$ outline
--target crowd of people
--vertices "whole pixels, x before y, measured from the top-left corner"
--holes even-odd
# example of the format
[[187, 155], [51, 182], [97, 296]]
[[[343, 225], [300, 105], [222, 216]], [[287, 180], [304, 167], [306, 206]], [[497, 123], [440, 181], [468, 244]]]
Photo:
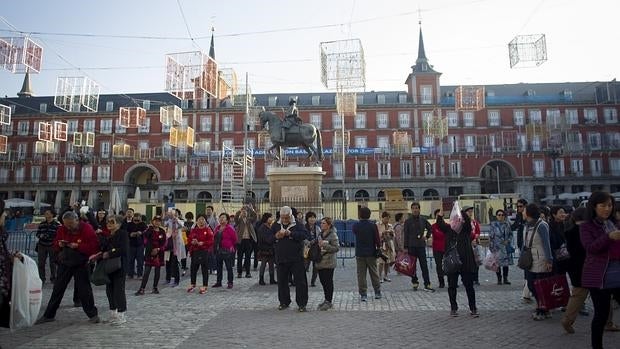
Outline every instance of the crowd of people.
[[[74, 209], [63, 212], [57, 221], [51, 208], [44, 211], [45, 218], [36, 233], [40, 279], [54, 283], [47, 309], [37, 323], [53, 321], [70, 279], [75, 283], [73, 298], [74, 306], [81, 306], [91, 322], [100, 322], [89, 278], [94, 267], [102, 263], [109, 272], [106, 290], [110, 312], [107, 322], [118, 325], [127, 321], [126, 279], [142, 279], [135, 296], [144, 296], [153, 271], [152, 293], [158, 294], [162, 266], [165, 271], [165, 283], [172, 288], [178, 286], [186, 272], [188, 259], [190, 276], [186, 291], [206, 294], [210, 274], [216, 273], [216, 282], [209, 287], [222, 287], [226, 266], [227, 288], [233, 289], [235, 263], [237, 278], [251, 278], [252, 265], [258, 272], [259, 285], [271, 284], [277, 284], [279, 309], [288, 309], [292, 303], [289, 287], [295, 287], [295, 299], [299, 312], [307, 311], [308, 287], [314, 287], [317, 278], [323, 287], [324, 299], [317, 308], [325, 311], [333, 307], [334, 273], [340, 244], [332, 219], [327, 216], [319, 220], [314, 212], [299, 212], [285, 205], [275, 215], [266, 211], [260, 217], [252, 205], [245, 205], [233, 216], [223, 212], [217, 217], [212, 206], [196, 217], [190, 212], [183, 217], [178, 209], [171, 209], [163, 216], [154, 216], [148, 224], [145, 217], [129, 209], [121, 216], [108, 214], [104, 209], [92, 214]], [[620, 300], [620, 209], [608, 192], [594, 192], [585, 207], [576, 209], [569, 214], [560, 206], [548, 208], [519, 199], [515, 220], [511, 225], [503, 209], [496, 210], [489, 234], [489, 250], [497, 259], [497, 285], [510, 285], [509, 274], [517, 250], [531, 252], [531, 263], [524, 267], [523, 302], [539, 299], [534, 282], [555, 275], [568, 275], [573, 288], [560, 323], [568, 334], [574, 333], [573, 325], [579, 313], [587, 314], [585, 304], [588, 294], [592, 299], [594, 314], [591, 326], [592, 348], [601, 348], [603, 332], [620, 330], [612, 321], [612, 300]], [[375, 223], [370, 220], [371, 212], [366, 206], [359, 209], [359, 220], [353, 227], [358, 289], [361, 302], [368, 302], [367, 274], [371, 277], [374, 299], [382, 299], [381, 284], [390, 281], [390, 271], [398, 255], [407, 254], [419, 264], [424, 291], [434, 292], [427, 263], [427, 246], [431, 245], [439, 289], [447, 287], [452, 316], [458, 316], [457, 293], [459, 278], [466, 292], [470, 316], [479, 317], [475, 291], [482, 257], [478, 251], [480, 226], [473, 216], [473, 207], [467, 206], [461, 210], [462, 224], [456, 225], [444, 219], [442, 210], [434, 211], [435, 223], [431, 225], [420, 213], [420, 204], [413, 202], [409, 216], [398, 212], [392, 224], [389, 212], [383, 212], [380, 221]], [[537, 304], [531, 319], [541, 321], [551, 317], [550, 310]], [[444, 269], [444, 259], [453, 259], [459, 258], [458, 268]], [[418, 273], [414, 272], [410, 279], [413, 290], [421, 288]], [[198, 270], [202, 273], [201, 285], [197, 286]], [[512, 246], [516, 234], [517, 247]]]

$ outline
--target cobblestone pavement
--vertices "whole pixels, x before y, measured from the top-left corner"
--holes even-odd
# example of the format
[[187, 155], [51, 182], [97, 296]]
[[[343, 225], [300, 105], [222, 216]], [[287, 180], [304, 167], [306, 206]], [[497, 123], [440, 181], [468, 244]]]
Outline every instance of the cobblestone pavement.
[[[354, 260], [347, 260], [344, 267], [338, 265], [335, 275], [334, 309], [324, 312], [315, 310], [318, 304], [323, 301], [322, 289], [317, 279], [317, 287], [311, 287], [307, 313], [298, 313], [293, 303], [291, 308], [279, 312], [276, 286], [259, 286], [257, 272], [253, 272], [252, 278], [235, 279], [233, 290], [210, 288], [205, 295], [186, 293], [189, 274], [181, 282], [181, 286], [176, 288], [160, 286], [161, 294], [137, 297], [133, 295], [139, 286], [137, 280], [127, 281], [128, 321], [123, 327], [115, 327], [105, 324], [90, 324], [82, 310], [71, 306], [72, 289], [68, 290], [54, 322], [12, 332], [0, 328], [0, 348], [142, 348], [146, 347], [169, 348], [315, 348], [319, 347], [342, 348], [445, 348], [472, 347], [477, 349], [490, 348], [588, 348], [590, 317], [579, 316], [575, 325], [576, 334], [566, 335], [560, 325], [561, 312], [556, 312], [552, 319], [539, 322], [531, 320], [532, 304], [521, 303], [522, 271], [511, 267], [513, 285], [495, 285], [495, 274], [484, 270], [480, 271], [481, 286], [475, 287], [480, 318], [471, 318], [468, 314], [464, 289], [459, 287], [458, 301], [461, 306], [460, 317], [450, 318], [447, 289], [439, 289], [434, 293], [411, 290], [409, 277], [391, 274], [392, 282], [382, 284], [383, 299], [360, 303], [357, 291]], [[107, 301], [104, 287], [94, 287], [96, 302], [102, 320], [107, 316]], [[606, 332], [605, 339], [606, 348], [620, 348], [620, 334]], [[51, 291], [51, 286], [44, 286], [44, 309]], [[435, 270], [431, 269], [432, 281], [436, 281]], [[211, 275], [209, 285], [214, 282], [215, 276]]]

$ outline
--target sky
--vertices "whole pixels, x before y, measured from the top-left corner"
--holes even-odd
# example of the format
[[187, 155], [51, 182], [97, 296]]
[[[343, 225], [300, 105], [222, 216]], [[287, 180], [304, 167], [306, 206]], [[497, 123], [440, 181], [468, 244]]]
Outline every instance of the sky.
[[[320, 42], [353, 39], [360, 39], [366, 56], [366, 91], [405, 91], [404, 83], [417, 56], [420, 21], [428, 60], [441, 75], [441, 85], [465, 85], [560, 82], [608, 81], [619, 77], [620, 32], [617, 28], [620, 0], [577, 1], [573, 0], [315, 0], [309, 1], [287, 0], [230, 0], [217, 2], [209, 0], [117, 0], [95, 1], [73, 0], [21, 0], [7, 1], [0, 12], [0, 37], [20, 36], [15, 30], [27, 33], [44, 48], [42, 72], [30, 76], [36, 96], [53, 96], [58, 76], [87, 76], [101, 85], [101, 94], [149, 92], [163, 92], [165, 85], [165, 55], [169, 53], [202, 50], [208, 53], [212, 26], [214, 27], [216, 60], [220, 68], [233, 68], [244, 84], [246, 73], [252, 93], [296, 93], [329, 91], [320, 80]], [[546, 34], [548, 61], [535, 68], [510, 68], [508, 44], [516, 35]], [[21, 87], [23, 75], [0, 71], [0, 96], [14, 97]]]

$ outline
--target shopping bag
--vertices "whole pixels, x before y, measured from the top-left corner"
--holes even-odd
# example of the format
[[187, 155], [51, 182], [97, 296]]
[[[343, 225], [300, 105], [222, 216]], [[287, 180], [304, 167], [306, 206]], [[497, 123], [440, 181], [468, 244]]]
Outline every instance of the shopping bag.
[[460, 205], [458, 201], [455, 201], [452, 208], [450, 215], [450, 225], [452, 229], [453, 230], [458, 233], [461, 229], [463, 223], [463, 219]]
[[534, 280], [534, 287], [538, 304], [538, 308], [546, 310], [551, 310], [557, 308], [566, 306], [570, 296], [570, 291], [565, 274], [560, 275], [554, 275], [546, 278]]
[[414, 276], [416, 272], [416, 262], [417, 260], [415, 256], [410, 256], [406, 251], [402, 251], [398, 253], [398, 254], [395, 260], [394, 266], [394, 270], [402, 274], [410, 276]]
[[36, 320], [42, 303], [42, 282], [39, 276], [37, 264], [34, 260], [25, 255], [22, 255], [23, 261], [18, 258], [14, 259], [12, 279], [11, 301], [10, 312], [10, 329], [13, 330], [32, 326]]
[[498, 253], [496, 252], [487, 251], [487, 253], [484, 259], [483, 264], [486, 269], [491, 271], [496, 272], [499, 270], [499, 260]]

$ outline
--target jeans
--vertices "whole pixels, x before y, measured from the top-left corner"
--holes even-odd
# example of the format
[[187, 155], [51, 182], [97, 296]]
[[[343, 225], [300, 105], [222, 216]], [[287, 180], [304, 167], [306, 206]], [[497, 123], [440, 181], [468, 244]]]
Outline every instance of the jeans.
[[253, 239], [243, 239], [238, 246], [237, 253], [237, 273], [241, 275], [245, 269], [246, 274], [250, 274], [250, 270], [251, 256], [253, 249]]
[[143, 279], [142, 279], [140, 288], [143, 289], [145, 288], [148, 281], [150, 275], [151, 269], [154, 269], [154, 274], [153, 289], [156, 289], [158, 285], [159, 279], [160, 279], [161, 267], [155, 267], [148, 265], [145, 266], [145, 267]]
[[324, 296], [325, 300], [331, 303], [333, 299], [334, 286], [334, 282], [333, 278], [334, 274], [334, 269], [322, 269], [318, 271], [318, 276], [322, 286], [323, 286]]
[[226, 266], [227, 276], [227, 280], [229, 284], [233, 284], [233, 268], [232, 264], [234, 259], [234, 253], [229, 255], [218, 255], [216, 259], [217, 267], [217, 284], [221, 284], [223, 277], [223, 265], [225, 262]]
[[72, 267], [67, 267], [61, 264], [58, 269], [57, 277], [54, 283], [53, 290], [47, 307], [44, 313], [44, 318], [55, 318], [57, 310], [58, 310], [67, 287], [72, 277], [74, 278], [74, 293], [77, 293], [83, 310], [89, 318], [97, 316], [98, 312], [94, 303], [94, 299], [89, 277], [89, 272], [86, 266]]
[[473, 272], [459, 272], [447, 274], [448, 284], [448, 291], [451, 308], [451, 310], [458, 311], [458, 306], [456, 298], [457, 294], [458, 278], [460, 274], [467, 295], [469, 308], [472, 312], [477, 309], [476, 304], [475, 291], [473, 286], [474, 278], [475, 276]]
[[[430, 285], [430, 280], [427, 262], [426, 251], [426, 247], [410, 247], [408, 251], [414, 253], [409, 255], [415, 256], [422, 272], [422, 276], [424, 281], [424, 285], [426, 286]], [[419, 283], [417, 273], [413, 273], [415, 274], [411, 277], [411, 281], [414, 285]]]
[[367, 280], [366, 276], [367, 272], [370, 274], [371, 282], [375, 293], [380, 293], [380, 282], [378, 273], [377, 268], [376, 257], [356, 257], [356, 262], [358, 289], [360, 295], [367, 296]]
[[38, 259], [38, 266], [39, 276], [44, 283], [46, 279], [45, 274], [45, 268], [47, 260], [49, 259], [50, 269], [50, 281], [54, 281], [56, 277], [56, 267], [55, 258], [56, 254], [52, 246], [43, 246], [39, 244], [37, 247]]
[[106, 284], [106, 294], [108, 299], [110, 310], [116, 310], [119, 312], [125, 312], [127, 308], [126, 296], [125, 291], [125, 272], [121, 269], [109, 274], [108, 275], [110, 279], [110, 283]]
[[143, 275], [144, 257], [144, 246], [140, 245], [141, 246], [129, 246], [129, 253], [128, 270], [127, 274], [129, 277], [133, 277], [137, 266], [137, 276], [140, 277]]
[[303, 259], [299, 261], [295, 262], [278, 263], [277, 272], [278, 270], [278, 299], [280, 304], [288, 306], [291, 302], [289, 283], [289, 276], [292, 272], [295, 284], [296, 296], [296, 302], [299, 307], [306, 307], [308, 300], [308, 287]]

